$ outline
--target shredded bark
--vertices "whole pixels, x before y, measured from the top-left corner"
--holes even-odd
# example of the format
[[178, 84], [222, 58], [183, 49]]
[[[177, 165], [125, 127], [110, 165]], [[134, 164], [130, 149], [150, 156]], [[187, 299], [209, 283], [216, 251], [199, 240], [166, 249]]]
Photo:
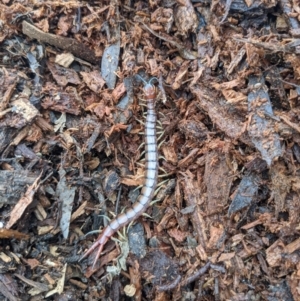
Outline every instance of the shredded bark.
[[[299, 235], [300, 213], [299, 199], [300, 191], [300, 101], [300, 10], [297, 1], [184, 0], [168, 1], [163, 0], [133, 1], [104, 0], [96, 2], [54, 1], [2, 1], [0, 7], [0, 299], [11, 300], [179, 300], [246, 300], [287, 301], [300, 300], [300, 242]], [[150, 205], [142, 216], [111, 236], [93, 269], [94, 254], [83, 260], [79, 260], [115, 216], [124, 212], [138, 199], [145, 177], [145, 162], [153, 148], [144, 146], [146, 105], [143, 87], [147, 83], [154, 84], [158, 92], [155, 107], [157, 117], [158, 184]]]

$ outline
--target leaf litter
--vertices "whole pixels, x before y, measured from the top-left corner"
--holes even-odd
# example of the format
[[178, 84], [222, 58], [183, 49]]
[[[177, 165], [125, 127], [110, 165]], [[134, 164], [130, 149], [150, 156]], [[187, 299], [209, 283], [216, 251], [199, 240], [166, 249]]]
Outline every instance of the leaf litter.
[[[295, 1], [194, 1], [190, 0], [114, 1], [87, 3], [75, 1], [14, 2], [4, 1], [0, 4], [0, 236], [0, 297], [9, 300], [124, 300], [129, 297], [140, 300], [300, 300], [299, 179], [300, 150], [299, 103], [300, 92], [299, 73], [299, 4]], [[156, 106], [160, 128], [159, 186], [152, 203], [145, 215], [116, 235], [105, 247], [95, 270], [91, 269], [92, 257], [79, 263], [79, 258], [113, 217], [127, 208], [137, 199], [144, 175], [143, 159], [144, 113], [142, 82], [137, 75], [146, 80], [156, 76], [159, 94]]]

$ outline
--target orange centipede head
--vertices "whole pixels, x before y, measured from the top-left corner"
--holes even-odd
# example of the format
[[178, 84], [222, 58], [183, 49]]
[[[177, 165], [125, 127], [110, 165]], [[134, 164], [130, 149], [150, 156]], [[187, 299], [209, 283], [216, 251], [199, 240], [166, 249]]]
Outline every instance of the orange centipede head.
[[156, 98], [157, 90], [155, 86], [150, 83], [147, 83], [144, 87], [144, 91], [146, 99], [154, 99]]

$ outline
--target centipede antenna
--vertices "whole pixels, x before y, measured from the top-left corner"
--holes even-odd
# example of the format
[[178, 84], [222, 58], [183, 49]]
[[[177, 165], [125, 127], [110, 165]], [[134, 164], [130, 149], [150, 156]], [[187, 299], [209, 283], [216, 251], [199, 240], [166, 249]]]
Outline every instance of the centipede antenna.
[[148, 84], [151, 84], [152, 80], [157, 80], [158, 83], [159, 81], [157, 77], [153, 77], [149, 80]]
[[138, 74], [135, 75], [142, 80], [145, 84], [146, 86], [148, 84], [144, 78], [143, 78]]

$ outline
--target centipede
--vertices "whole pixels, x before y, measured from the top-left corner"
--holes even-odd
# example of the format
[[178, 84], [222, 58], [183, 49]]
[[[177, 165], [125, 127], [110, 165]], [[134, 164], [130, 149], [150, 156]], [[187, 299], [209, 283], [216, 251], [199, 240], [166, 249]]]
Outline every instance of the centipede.
[[82, 256], [79, 261], [80, 261], [88, 256], [97, 249], [98, 249], [92, 266], [93, 270], [102, 252], [105, 245], [114, 234], [121, 228], [138, 219], [147, 209], [154, 195], [156, 189], [158, 176], [158, 155], [156, 131], [156, 125], [157, 117], [155, 109], [155, 105], [157, 96], [157, 89], [155, 85], [151, 83], [152, 79], [147, 83], [146, 81], [143, 89], [145, 98], [147, 105], [147, 114], [145, 122], [145, 173], [144, 182], [139, 196], [136, 202], [128, 209], [124, 212], [118, 215], [107, 225], [93, 244]]

